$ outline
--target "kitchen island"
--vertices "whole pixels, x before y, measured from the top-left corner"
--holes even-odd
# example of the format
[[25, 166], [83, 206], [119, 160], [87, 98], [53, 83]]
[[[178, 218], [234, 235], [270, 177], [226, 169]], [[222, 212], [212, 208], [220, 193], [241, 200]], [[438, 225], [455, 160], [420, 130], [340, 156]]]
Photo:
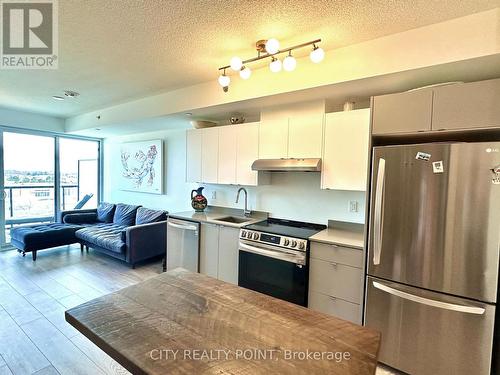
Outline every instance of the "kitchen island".
[[138, 284], [90, 301], [66, 311], [66, 320], [124, 367], [134, 374], [314, 374], [375, 374], [380, 337], [378, 332], [360, 326], [203, 275], [177, 269], [149, 279]]

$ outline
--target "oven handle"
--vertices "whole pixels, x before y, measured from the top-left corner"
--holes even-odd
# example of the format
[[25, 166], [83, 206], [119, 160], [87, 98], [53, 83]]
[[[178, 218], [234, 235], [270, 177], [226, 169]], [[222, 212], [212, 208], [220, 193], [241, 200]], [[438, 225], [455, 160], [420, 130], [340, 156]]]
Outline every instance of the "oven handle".
[[297, 254], [297, 255], [277, 250], [269, 250], [253, 246], [248, 245], [241, 242], [239, 244], [239, 250], [240, 250], [252, 253], [269, 257], [280, 260], [286, 261], [292, 263], [301, 265], [305, 265], [306, 259], [305, 254]]

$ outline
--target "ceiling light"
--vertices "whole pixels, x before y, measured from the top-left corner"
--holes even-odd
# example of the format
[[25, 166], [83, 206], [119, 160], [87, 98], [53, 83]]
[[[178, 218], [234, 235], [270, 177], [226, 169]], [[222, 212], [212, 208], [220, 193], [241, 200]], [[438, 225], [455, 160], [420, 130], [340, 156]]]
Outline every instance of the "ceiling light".
[[291, 50], [289, 54], [289, 55], [285, 57], [285, 58], [283, 61], [283, 68], [284, 70], [289, 72], [293, 71], [296, 67], [297, 63], [296, 59], [291, 55]]
[[65, 98], [61, 96], [60, 96], [55, 95], [51, 97], [55, 100], [62, 101], [66, 100], [65, 99]]
[[252, 73], [250, 68], [247, 67], [243, 67], [240, 71], [240, 77], [245, 80], [250, 78], [251, 74]]
[[80, 95], [78, 92], [69, 90], [65, 90], [64, 93], [65, 96], [69, 98], [75, 98]]
[[323, 49], [318, 47], [314, 45], [314, 47], [310, 54], [310, 58], [312, 62], [317, 63], [321, 62], [324, 58], [324, 56], [325, 54]]
[[282, 68], [282, 63], [280, 60], [273, 57], [271, 63], [269, 64], [270, 70], [274, 73], [280, 72]]
[[280, 47], [280, 44], [278, 40], [274, 38], [270, 38], [272, 39], [268, 39], [265, 45], [266, 52], [269, 54], [274, 54], [278, 52]]
[[224, 70], [222, 74], [222, 75], [219, 76], [218, 80], [219, 84], [223, 87], [224, 91], [227, 91], [230, 83], [230, 77], [226, 75], [225, 70]]
[[243, 65], [242, 60], [242, 59], [236, 56], [230, 60], [230, 67], [235, 71], [240, 71]]
[[[218, 82], [226, 93], [228, 91], [228, 87], [231, 81], [230, 77], [226, 75], [226, 70], [231, 69], [239, 72], [240, 77], [245, 80], [251, 78], [252, 72], [248, 64], [256, 62], [264, 59], [271, 58], [269, 66], [271, 72], [275, 73], [279, 72], [283, 69], [289, 72], [295, 70], [297, 65], [297, 61], [292, 55], [292, 51], [306, 47], [313, 46], [310, 57], [313, 62], [318, 63], [323, 60], [325, 54], [323, 50], [316, 45], [322, 41], [317, 39], [285, 48], [280, 49], [280, 45], [278, 40], [273, 38], [268, 40], [264, 39], [258, 40], [255, 44], [257, 52], [257, 56], [243, 60], [236, 56], [230, 60], [230, 64], [219, 68], [220, 74], [218, 78]], [[279, 60], [276, 55], [287, 54], [283, 61]]]

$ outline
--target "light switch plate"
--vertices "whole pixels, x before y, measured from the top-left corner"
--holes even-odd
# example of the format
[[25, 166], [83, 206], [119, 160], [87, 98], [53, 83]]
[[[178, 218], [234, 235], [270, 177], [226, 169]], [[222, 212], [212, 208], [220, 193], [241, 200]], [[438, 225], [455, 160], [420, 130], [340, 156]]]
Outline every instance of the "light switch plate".
[[348, 210], [353, 213], [358, 212], [358, 201], [354, 200], [350, 200], [349, 203]]
[[216, 199], [216, 191], [214, 190], [213, 192], [212, 190], [211, 199]]

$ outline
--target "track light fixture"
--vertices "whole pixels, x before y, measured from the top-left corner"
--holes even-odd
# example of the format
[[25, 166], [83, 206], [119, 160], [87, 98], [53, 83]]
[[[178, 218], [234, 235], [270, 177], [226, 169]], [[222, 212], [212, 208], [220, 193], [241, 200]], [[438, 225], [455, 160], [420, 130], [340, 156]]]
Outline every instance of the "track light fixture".
[[[256, 42], [257, 57], [251, 58], [243, 61], [240, 57], [236, 56], [231, 59], [230, 64], [219, 68], [221, 74], [217, 80], [225, 92], [227, 92], [231, 79], [226, 73], [226, 69], [231, 69], [238, 72], [241, 78], [246, 80], [250, 78], [252, 72], [248, 65], [250, 63], [264, 59], [270, 58], [269, 68], [272, 72], [277, 73], [283, 69], [288, 72], [294, 71], [297, 65], [297, 61], [292, 55], [292, 51], [298, 49], [309, 46], [313, 46], [310, 56], [311, 62], [318, 63], [324, 59], [325, 53], [323, 49], [317, 46], [321, 39], [317, 39], [309, 42], [282, 49], [280, 51], [280, 42], [276, 39], [272, 38], [267, 40], [260, 40]], [[276, 56], [285, 53], [289, 53], [282, 61]]]

